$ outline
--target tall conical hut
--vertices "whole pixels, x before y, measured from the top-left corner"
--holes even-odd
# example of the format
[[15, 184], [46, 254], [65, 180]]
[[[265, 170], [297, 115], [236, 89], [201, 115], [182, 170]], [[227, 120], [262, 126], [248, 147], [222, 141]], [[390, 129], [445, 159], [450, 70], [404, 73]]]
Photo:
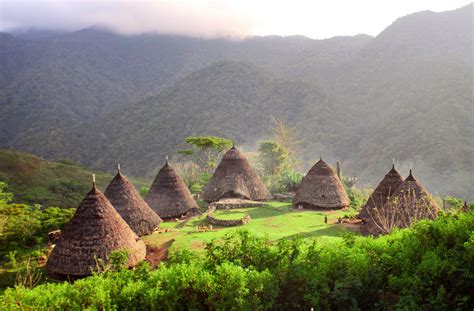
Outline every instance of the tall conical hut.
[[374, 190], [368, 200], [362, 208], [357, 217], [365, 221], [369, 218], [374, 207], [383, 207], [387, 201], [394, 193], [399, 187], [403, 180], [402, 176], [398, 172], [395, 168], [395, 164], [393, 164], [391, 169], [384, 177]]
[[382, 207], [377, 207], [367, 211], [370, 217], [365, 218], [365, 223], [361, 231], [366, 234], [372, 234], [377, 235], [391, 232], [395, 227], [404, 228], [408, 227], [412, 222], [421, 219], [432, 219], [436, 218], [440, 210], [435, 201], [418, 180], [414, 179], [411, 168], [409, 175], [399, 186], [390, 198]]
[[225, 154], [210, 180], [204, 189], [202, 196], [203, 200], [207, 202], [215, 202], [222, 199], [237, 198], [256, 201], [263, 201], [268, 199], [270, 195], [266, 187], [261, 180], [244, 155], [233, 145]]
[[310, 170], [302, 180], [293, 199], [293, 208], [318, 209], [316, 210], [327, 209], [341, 209], [349, 207], [350, 202], [343, 185], [341, 181], [332, 167], [324, 161], [321, 158]]
[[423, 202], [423, 203], [427, 208], [427, 214], [432, 215], [433, 210], [437, 213], [440, 210], [437, 204], [432, 197], [420, 182], [413, 176], [412, 169], [410, 169], [408, 177], [402, 182], [393, 195], [391, 199], [394, 200], [399, 200], [406, 198], [412, 198]]
[[171, 165], [169, 163], [167, 158], [164, 166], [160, 169], [147, 194], [145, 200], [148, 204], [160, 217], [165, 219], [182, 217], [183, 216], [191, 216], [200, 214], [198, 207], [189, 190]]
[[116, 175], [109, 184], [104, 193], [112, 205], [135, 233], [139, 236], [148, 235], [158, 228], [162, 220], [148, 205], [141, 197], [135, 188], [121, 172], [120, 165], [118, 165], [118, 171]]
[[97, 271], [98, 262], [102, 260], [107, 263], [110, 252], [117, 250], [126, 250], [128, 254], [128, 266], [133, 267], [146, 257], [146, 246], [121, 217], [108, 200], [96, 187], [94, 179], [92, 188], [80, 204], [71, 220], [65, 225], [58, 240], [49, 257], [46, 266], [47, 271], [51, 274], [56, 275], [83, 276], [90, 275], [92, 271]]

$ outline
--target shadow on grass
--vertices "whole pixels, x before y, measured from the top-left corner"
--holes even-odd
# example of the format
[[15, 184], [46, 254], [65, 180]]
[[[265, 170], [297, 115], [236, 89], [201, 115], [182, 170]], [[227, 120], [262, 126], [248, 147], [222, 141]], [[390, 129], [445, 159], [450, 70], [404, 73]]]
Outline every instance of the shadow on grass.
[[204, 215], [199, 217], [194, 217], [189, 220], [186, 224], [188, 226], [197, 226], [201, 224], [202, 224], [205, 219]]
[[260, 219], [273, 217], [280, 216], [290, 213], [290, 211], [288, 210], [280, 210], [265, 208], [256, 208], [247, 212], [250, 215], [251, 219]]
[[261, 207], [256, 207], [258, 208], [239, 209], [233, 210], [219, 210], [215, 212], [216, 217], [218, 218], [221, 216], [241, 215], [248, 214], [250, 215], [251, 219], [259, 219], [273, 217], [283, 215], [289, 212], [288, 210], [286, 211], [281, 211], [274, 209], [265, 208]]
[[[303, 238], [319, 237], [324, 236], [335, 237], [339, 237], [347, 230], [342, 227], [337, 225], [330, 225], [323, 229], [315, 230], [314, 231], [297, 233], [283, 238], [282, 239], [290, 240], [298, 237]], [[326, 225], [321, 225], [322, 227]]]

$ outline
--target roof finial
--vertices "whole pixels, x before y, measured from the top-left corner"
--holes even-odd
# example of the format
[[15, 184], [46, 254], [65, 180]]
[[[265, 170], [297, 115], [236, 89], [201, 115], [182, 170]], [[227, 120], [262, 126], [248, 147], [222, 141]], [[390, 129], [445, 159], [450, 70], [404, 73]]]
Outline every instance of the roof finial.
[[395, 158], [392, 158], [392, 167], [394, 170], [395, 166]]
[[465, 212], [469, 212], [471, 210], [469, 205], [468, 204], [466, 200], [464, 200], [464, 204], [462, 208], [463, 211]]
[[117, 164], [118, 173], [120, 174], [121, 172], [121, 168], [120, 164]]
[[232, 148], [235, 149], [235, 140], [232, 140]]
[[95, 174], [92, 174], [93, 188], [94, 189], [96, 189], [96, 178]]
[[322, 156], [320, 154], [320, 161], [322, 161]]
[[167, 154], [165, 157], [165, 164], [168, 165], [169, 163], [168, 162], [169, 158]]

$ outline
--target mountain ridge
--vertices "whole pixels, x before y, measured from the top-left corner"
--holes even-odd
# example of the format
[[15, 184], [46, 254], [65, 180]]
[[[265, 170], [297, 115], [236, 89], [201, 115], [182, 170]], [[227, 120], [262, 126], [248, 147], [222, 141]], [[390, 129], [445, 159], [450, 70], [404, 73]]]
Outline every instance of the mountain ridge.
[[[315, 40], [298, 37], [274, 37], [254, 38], [238, 41], [148, 35], [129, 37], [116, 35], [79, 33], [80, 39], [66, 35], [33, 43], [27, 40], [10, 42], [7, 51], [38, 51], [32, 55], [19, 53], [1, 54], [0, 72], [8, 72], [0, 81], [0, 105], [0, 145], [27, 151], [51, 158], [69, 158], [106, 170], [119, 160], [133, 166], [133, 175], [147, 174], [163, 155], [181, 147], [184, 134], [211, 134], [229, 136], [245, 146], [254, 147], [259, 139], [268, 137], [268, 118], [271, 113], [294, 126], [305, 143], [302, 160], [306, 168], [320, 153], [332, 161], [341, 160], [347, 173], [360, 176], [360, 183], [375, 184], [393, 157], [400, 159], [403, 168], [414, 162], [419, 176], [431, 191], [472, 197], [473, 152], [472, 101], [472, 37], [472, 4], [457, 10], [440, 13], [419, 13], [400, 18], [374, 38], [362, 36]], [[92, 151], [86, 149], [95, 139], [98, 143]], [[146, 155], [136, 151], [145, 148]], [[171, 137], [169, 133], [180, 133]]]

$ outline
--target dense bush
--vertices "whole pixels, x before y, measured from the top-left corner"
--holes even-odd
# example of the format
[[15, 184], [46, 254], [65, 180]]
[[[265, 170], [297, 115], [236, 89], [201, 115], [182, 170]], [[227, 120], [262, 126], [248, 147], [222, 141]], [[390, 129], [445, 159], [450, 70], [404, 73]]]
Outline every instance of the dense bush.
[[1, 299], [1, 309], [72, 309], [89, 308], [94, 309], [179, 310], [223, 309], [246, 310], [310, 310], [346, 310], [350, 309], [375, 310], [394, 309], [417, 310], [443, 310], [448, 309], [471, 310], [474, 305], [471, 288], [474, 283], [474, 213], [455, 216], [442, 216], [434, 221], [422, 221], [407, 229], [377, 239], [348, 235], [338, 242], [322, 243], [317, 240], [306, 242], [298, 240], [271, 242], [267, 239], [255, 237], [243, 231], [207, 245], [205, 259], [194, 259], [186, 250], [152, 272], [145, 262], [134, 270], [123, 270], [95, 275], [72, 283], [51, 283], [38, 286], [32, 290], [19, 287], [6, 290]]
[[43, 208], [38, 205], [32, 205], [11, 203], [13, 195], [3, 190], [7, 187], [4, 183], [0, 183], [0, 292], [3, 288], [16, 284], [35, 284], [43, 280], [41, 270], [38, 264], [39, 259], [46, 259], [47, 251], [46, 247], [48, 232], [61, 228], [73, 215], [75, 209], [62, 209], [55, 207]]
[[43, 209], [38, 205], [14, 204], [0, 204], [0, 219], [3, 219], [0, 235], [0, 254], [5, 251], [15, 250], [17, 248], [24, 248], [44, 244], [46, 240], [48, 232], [61, 228], [63, 224], [71, 218], [75, 209], [61, 209], [56, 207], [52, 207]]

